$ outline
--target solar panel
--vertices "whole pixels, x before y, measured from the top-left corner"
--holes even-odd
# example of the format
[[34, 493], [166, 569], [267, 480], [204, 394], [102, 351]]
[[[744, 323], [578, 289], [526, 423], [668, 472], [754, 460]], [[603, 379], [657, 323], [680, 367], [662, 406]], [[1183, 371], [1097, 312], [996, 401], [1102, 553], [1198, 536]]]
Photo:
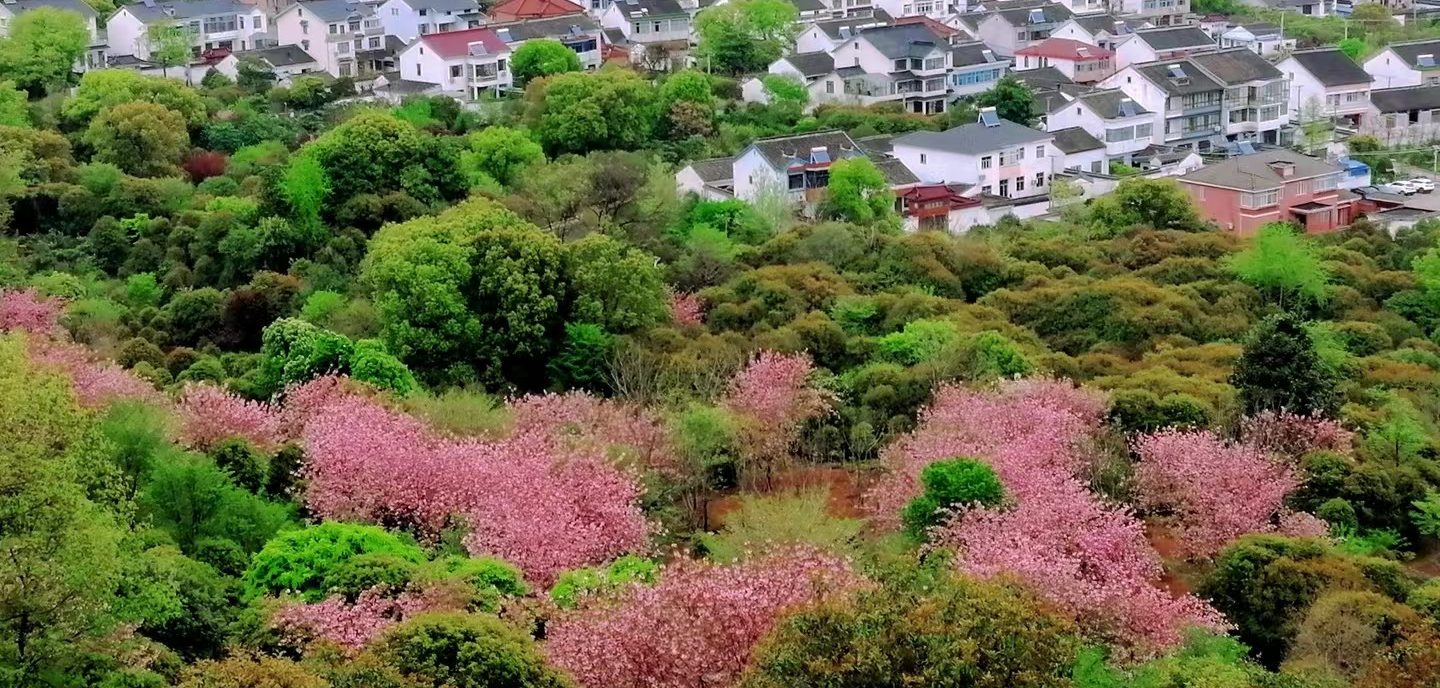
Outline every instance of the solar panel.
[[811, 164], [821, 164], [830, 163], [831, 159], [828, 151], [829, 150], [823, 147], [817, 147], [812, 149], [810, 159]]
[[1183, 79], [1187, 77], [1182, 67], [1177, 64], [1170, 64], [1167, 68], [1170, 78], [1177, 79]]
[[988, 108], [980, 111], [979, 114], [980, 121], [987, 127], [992, 127], [999, 126], [1000, 120], [996, 111], [992, 108]]
[[1126, 117], [1136, 115], [1138, 111], [1134, 102], [1129, 97], [1121, 100], [1119, 107], [1120, 115]]
[[1417, 62], [1419, 66], [1426, 67], [1432, 67], [1436, 65], [1433, 54], [1423, 54], [1417, 56]]
[[1242, 141], [1238, 143], [1239, 155], [1247, 155], [1254, 154], [1256, 151], [1252, 142], [1248, 141]]
[[1044, 11], [1040, 9], [1031, 9], [1029, 12], [1029, 23], [1043, 23], [1046, 21]]
[[993, 51], [988, 49], [982, 49], [982, 56], [987, 63], [994, 62], [995, 58]]
[[495, 30], [500, 39], [506, 43], [510, 43], [513, 42], [510, 32], [508, 28], [502, 28]]
[[1088, 48], [1084, 47], [1078, 47], [1077, 52], [1078, 56], [1082, 58], [1087, 58], [1090, 56]]

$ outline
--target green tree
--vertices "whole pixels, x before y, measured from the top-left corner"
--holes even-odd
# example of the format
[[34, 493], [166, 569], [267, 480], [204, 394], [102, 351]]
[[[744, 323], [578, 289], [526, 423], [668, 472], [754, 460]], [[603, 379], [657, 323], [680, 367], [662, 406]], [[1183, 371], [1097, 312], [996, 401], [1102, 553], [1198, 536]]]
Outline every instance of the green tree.
[[1358, 61], [1365, 50], [1365, 43], [1363, 39], [1357, 38], [1346, 38], [1339, 42], [1338, 47], [1344, 54], [1353, 60]]
[[1195, 230], [1202, 226], [1189, 195], [1172, 179], [1155, 179], [1132, 177], [1122, 180], [1113, 193], [1101, 196], [1091, 204], [1091, 225], [1101, 235], [1112, 236], [1136, 226], [1145, 226], [1161, 229]]
[[527, 99], [538, 102], [531, 115], [543, 146], [552, 155], [614, 149], [633, 150], [648, 146], [655, 130], [658, 116], [656, 89], [631, 70], [610, 69], [592, 73], [568, 73], [533, 82], [527, 92]]
[[575, 51], [556, 39], [538, 39], [527, 41], [512, 53], [510, 65], [516, 85], [522, 87], [532, 79], [570, 72], [578, 72], [582, 70], [582, 66]]
[[31, 126], [27, 94], [17, 88], [14, 81], [0, 81], [0, 126], [25, 127]]
[[521, 172], [532, 165], [544, 162], [545, 158], [542, 147], [523, 131], [502, 126], [495, 125], [470, 134], [467, 138], [468, 149], [461, 155], [461, 166], [472, 186], [476, 186], [481, 174], [508, 188], [517, 181]]
[[36, 90], [66, 83], [72, 74], [73, 67], [85, 54], [90, 42], [90, 35], [84, 18], [76, 12], [49, 7], [38, 7], [18, 14], [12, 21], [7, 37], [0, 40], [0, 74], [27, 89]]
[[1397, 465], [1418, 457], [1424, 449], [1430, 446], [1429, 436], [1421, 422], [1419, 412], [1406, 398], [1391, 392], [1382, 407], [1383, 419], [1365, 433], [1362, 445], [1371, 457], [1387, 461]]
[[624, 333], [646, 328], [668, 317], [668, 296], [658, 258], [605, 235], [593, 234], [567, 246], [568, 275], [573, 294], [573, 302], [570, 317], [573, 321], [597, 324], [611, 333]]
[[707, 69], [735, 74], [761, 71], [792, 48], [800, 26], [796, 6], [785, 0], [733, 0], [727, 3], [712, 6], [699, 13], [695, 20], [694, 31], [698, 39], [697, 54]]
[[325, 523], [283, 533], [267, 543], [253, 558], [244, 576], [247, 594], [253, 597], [292, 591], [312, 601], [323, 599], [331, 588], [333, 580], [352, 560], [363, 555], [383, 555], [419, 565], [425, 561], [424, 551], [411, 540], [403, 539], [379, 527], [335, 522]]
[[191, 51], [196, 38], [188, 27], [158, 23], [146, 27], [146, 38], [149, 45], [150, 59], [162, 65], [162, 75], [168, 78], [168, 69], [171, 67], [188, 65], [191, 60]]
[[146, 76], [130, 70], [118, 69], [100, 69], [86, 72], [72, 97], [62, 105], [62, 114], [69, 124], [78, 129], [83, 129], [104, 110], [123, 104], [141, 101], [159, 104], [182, 115], [188, 126], [199, 127], [208, 117], [205, 102], [196, 90], [176, 80], [158, 76]]
[[374, 339], [362, 339], [354, 344], [352, 353], [347, 363], [351, 378], [360, 381], [368, 383], [380, 389], [391, 391], [400, 396], [405, 396], [416, 389], [415, 377], [406, 365], [388, 351], [382, 341]]
[[894, 196], [883, 174], [869, 158], [861, 156], [836, 161], [831, 165], [826, 193], [820, 212], [825, 216], [858, 224], [871, 224], [895, 219]]
[[1268, 223], [1259, 229], [1250, 247], [1228, 258], [1227, 267], [1242, 281], [1258, 289], [1269, 299], [1283, 308], [1298, 301], [1323, 302], [1328, 294], [1329, 271], [1322, 262], [1316, 247], [1286, 223]]
[[332, 205], [338, 205], [358, 194], [383, 194], [395, 191], [402, 191], [422, 203], [434, 203], [463, 197], [468, 191], [468, 185], [459, 171], [459, 147], [449, 142], [421, 132], [387, 112], [366, 111], [333, 128], [302, 149], [302, 154], [310, 155], [319, 163], [330, 183], [331, 192], [328, 196]]
[[1028, 86], [1013, 75], [1006, 75], [991, 89], [977, 95], [974, 100], [976, 108], [986, 108], [993, 107], [1000, 118], [1028, 126], [1034, 123], [1039, 114], [1033, 93]]
[[928, 571], [891, 576], [880, 585], [806, 609], [784, 618], [757, 648], [740, 688], [903, 688], [913, 686], [965, 686], [969, 688], [1068, 688], [1070, 669], [1082, 645], [1074, 625], [1018, 586], [984, 582]]
[[616, 343], [617, 338], [596, 324], [571, 322], [564, 325], [564, 339], [558, 350], [551, 358], [547, 365], [548, 376], [553, 388], [568, 390], [574, 389], [598, 392], [605, 389], [608, 364]]
[[804, 83], [792, 75], [782, 74], [765, 74], [760, 77], [763, 89], [769, 103], [794, 117], [798, 117], [809, 102], [809, 92]]
[[270, 394], [281, 391], [287, 386], [304, 382], [314, 377], [332, 372], [346, 372], [353, 352], [353, 344], [348, 338], [299, 319], [282, 318], [265, 327], [262, 337], [261, 358], [258, 374], [260, 392]]
[[989, 466], [972, 459], [960, 458], [932, 463], [923, 469], [920, 476], [923, 492], [905, 507], [901, 517], [907, 533], [917, 539], [923, 540], [928, 530], [948, 519], [953, 509], [975, 505], [986, 507], [996, 506], [1004, 499], [1004, 491], [998, 478]]
[[228, 474], [206, 458], [184, 457], [156, 465], [139, 499], [144, 514], [159, 528], [169, 534], [186, 554], [195, 554], [199, 545], [208, 539], [223, 539], [245, 552], [254, 552], [290, 522], [290, 510], [285, 506], [269, 502], [237, 486]]
[[1237, 389], [1245, 413], [1252, 414], [1267, 410], [1274, 411], [1286, 410], [1295, 413], [1333, 413], [1338, 409], [1339, 397], [1336, 381], [1320, 358], [1310, 334], [1298, 317], [1288, 314], [1278, 314], [1265, 319], [1254, 327], [1231, 376], [1231, 382]]
[[94, 148], [96, 161], [114, 164], [129, 174], [140, 176], [171, 176], [179, 173], [178, 165], [189, 149], [190, 143], [184, 120], [181, 115], [161, 105], [143, 102], [136, 102], [116, 106], [103, 112], [92, 121], [85, 135], [86, 142]]
[[450, 613], [434, 613], [419, 616], [398, 625], [386, 633], [376, 652], [388, 663], [420, 685], [438, 688], [490, 688], [496, 686], [515, 688], [564, 688], [568, 683], [560, 674], [546, 666], [539, 652], [528, 637], [491, 616]]

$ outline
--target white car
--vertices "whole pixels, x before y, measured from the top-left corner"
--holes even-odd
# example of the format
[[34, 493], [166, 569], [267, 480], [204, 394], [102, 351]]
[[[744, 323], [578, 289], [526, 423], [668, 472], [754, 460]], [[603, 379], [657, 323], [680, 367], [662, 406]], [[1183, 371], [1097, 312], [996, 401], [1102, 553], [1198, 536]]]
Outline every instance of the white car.
[[1419, 177], [1408, 180], [1411, 185], [1416, 188], [1416, 190], [1422, 193], [1432, 193], [1435, 189], [1435, 182], [1431, 179], [1422, 177]]
[[1383, 192], [1408, 196], [1415, 194], [1418, 189], [1408, 181], [1404, 180], [1397, 180], [1386, 184], [1380, 185], [1379, 189]]

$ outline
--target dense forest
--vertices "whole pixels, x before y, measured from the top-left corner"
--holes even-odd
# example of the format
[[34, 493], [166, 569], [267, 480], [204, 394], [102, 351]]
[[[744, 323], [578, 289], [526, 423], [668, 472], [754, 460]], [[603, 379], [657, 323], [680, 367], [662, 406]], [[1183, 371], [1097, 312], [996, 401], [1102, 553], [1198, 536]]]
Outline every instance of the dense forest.
[[[737, 104], [735, 81], [688, 71], [659, 77], [612, 69], [531, 77], [523, 98], [467, 106], [427, 97], [391, 107], [350, 98], [345, 87], [302, 77], [281, 88], [255, 72], [194, 86], [117, 70], [90, 72], [72, 90], [0, 84], [0, 509], [0, 684], [19, 686], [159, 687], [856, 686], [1307, 688], [1433, 686], [1440, 682], [1440, 433], [1440, 226], [1424, 222], [1393, 237], [1365, 223], [1317, 238], [1274, 224], [1245, 239], [1208, 227], [1175, 183], [1137, 178], [1052, 218], [978, 228], [966, 235], [903, 232], [883, 180], [866, 160], [837, 166], [818, 218], [797, 218], [785, 204], [695, 200], [676, 194], [675, 164], [737, 151], [756, 136], [839, 127], [857, 137], [944, 126], [948, 122], [878, 109], [824, 107], [809, 115], [776, 84], [772, 105]], [[1005, 99], [1030, 97], [1008, 82]]]

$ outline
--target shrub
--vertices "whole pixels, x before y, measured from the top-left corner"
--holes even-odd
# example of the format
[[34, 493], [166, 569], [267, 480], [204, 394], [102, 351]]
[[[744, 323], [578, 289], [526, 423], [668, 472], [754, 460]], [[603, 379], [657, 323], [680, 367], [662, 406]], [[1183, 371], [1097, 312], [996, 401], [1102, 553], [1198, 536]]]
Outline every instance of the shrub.
[[923, 493], [907, 504], [902, 514], [902, 519], [906, 532], [916, 539], [924, 539], [926, 531], [947, 519], [955, 508], [973, 505], [991, 507], [997, 506], [1004, 499], [1004, 490], [993, 469], [973, 459], [959, 458], [929, 464], [921, 472], [920, 477]]
[[563, 688], [567, 683], [562, 676], [546, 666], [534, 644], [525, 636], [492, 617], [452, 613], [436, 613], [422, 615], [395, 626], [383, 638], [377, 653], [395, 668], [421, 685], [451, 688], [491, 688], [497, 686], [512, 688]]
[[418, 563], [425, 561], [424, 552], [412, 542], [408, 542], [378, 527], [334, 522], [325, 523], [286, 533], [269, 542], [255, 556], [244, 578], [250, 596], [293, 591], [310, 601], [321, 600], [328, 591], [332, 577], [355, 557], [364, 554], [386, 554], [402, 560]]

